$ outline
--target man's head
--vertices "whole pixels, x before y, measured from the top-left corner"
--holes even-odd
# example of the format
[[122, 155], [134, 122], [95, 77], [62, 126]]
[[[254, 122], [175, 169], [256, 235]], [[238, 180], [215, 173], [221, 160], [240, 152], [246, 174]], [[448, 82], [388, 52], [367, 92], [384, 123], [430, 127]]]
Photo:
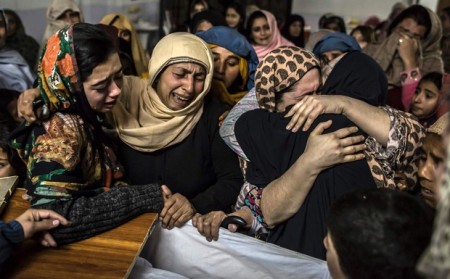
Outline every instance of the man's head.
[[431, 237], [433, 218], [431, 210], [417, 198], [404, 192], [386, 189], [372, 189], [361, 191], [352, 192], [340, 198], [332, 207], [328, 221], [328, 233], [324, 240], [327, 251], [327, 261], [333, 278], [359, 279], [364, 278], [418, 278], [414, 268], [420, 256], [429, 243]]

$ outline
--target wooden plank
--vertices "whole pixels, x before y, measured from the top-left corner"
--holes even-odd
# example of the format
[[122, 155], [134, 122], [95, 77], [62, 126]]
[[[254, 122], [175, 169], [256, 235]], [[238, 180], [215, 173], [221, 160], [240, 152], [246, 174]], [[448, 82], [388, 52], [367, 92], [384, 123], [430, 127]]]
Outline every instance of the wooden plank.
[[[33, 240], [27, 240], [15, 251], [2, 274], [6, 278], [126, 278], [130, 272], [147, 239], [157, 217], [156, 213], [146, 213], [114, 229], [85, 240], [56, 248], [46, 248], [41, 246]], [[2, 219], [6, 221], [14, 219], [30, 207], [28, 203], [20, 197], [25, 193], [23, 189], [17, 189], [7, 205]]]

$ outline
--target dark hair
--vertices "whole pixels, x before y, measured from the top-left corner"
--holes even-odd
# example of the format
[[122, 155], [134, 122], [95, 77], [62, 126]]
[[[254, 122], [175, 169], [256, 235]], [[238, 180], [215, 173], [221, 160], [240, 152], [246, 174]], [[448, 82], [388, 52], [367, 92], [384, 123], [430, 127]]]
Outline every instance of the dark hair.
[[389, 189], [372, 189], [368, 190], [356, 191], [344, 195], [333, 204], [328, 219], [328, 229], [339, 259], [339, 263], [342, 271], [349, 279], [358, 279], [365, 278], [370, 279], [411, 278], [420, 278], [415, 271], [415, 267], [420, 256], [429, 243], [432, 234], [433, 214], [427, 205], [411, 194]]
[[5, 110], [10, 103], [14, 100], [18, 99], [20, 92], [19, 92], [15, 90], [0, 88], [0, 108], [1, 110]]
[[[81, 78], [81, 82], [85, 82], [92, 73], [95, 67], [107, 61], [110, 55], [117, 52], [117, 49], [110, 35], [101, 28], [95, 25], [86, 23], [77, 23], [73, 25], [73, 32], [74, 50], [78, 68]], [[111, 145], [110, 141], [107, 135], [103, 131], [102, 127], [105, 123], [99, 120], [99, 115], [91, 108], [84, 92], [77, 92], [79, 101], [75, 103], [74, 109], [78, 111], [83, 119], [94, 126], [94, 135], [97, 140], [94, 143], [94, 148], [99, 150], [101, 159], [104, 160], [103, 145], [101, 144]]]
[[242, 34], [246, 33], [245, 32], [244, 26], [246, 17], [245, 9], [244, 8], [240, 3], [236, 2], [232, 2], [228, 4], [227, 4], [224, 10], [224, 17], [226, 17], [226, 15], [228, 8], [231, 8], [235, 10], [240, 16], [240, 21], [238, 25], [237, 30]]
[[370, 43], [375, 43], [376, 41], [376, 37], [375, 30], [369, 26], [361, 25], [359, 25], [352, 30], [350, 35], [352, 35], [357, 31], [359, 31], [361, 34], [365, 42]]
[[88, 23], [78, 23], [73, 26], [74, 51], [82, 82], [86, 81], [88, 77], [92, 74], [93, 69], [100, 64], [105, 62], [111, 54], [117, 52], [115, 45], [109, 34], [99, 27]]
[[428, 73], [421, 78], [420, 83], [421, 83], [424, 81], [428, 81], [434, 83], [438, 90], [441, 90], [442, 86], [442, 80], [443, 76], [441, 73], [437, 72], [431, 72], [429, 73]]
[[193, 16], [192, 13], [195, 6], [195, 5], [200, 4], [205, 7], [205, 10], [210, 10], [208, 1], [204, 0], [192, 0], [189, 7], [189, 17], [191, 17]]
[[211, 23], [212, 26], [227, 26], [227, 24], [223, 15], [213, 10], [205, 10], [195, 14], [190, 23], [190, 29], [191, 33], [195, 34], [197, 31], [198, 26], [203, 22], [207, 22]]
[[323, 24], [323, 28], [325, 29], [329, 29], [328, 26], [330, 24], [337, 24], [337, 25], [339, 28], [339, 32], [344, 33], [346, 33], [346, 28], [345, 23], [342, 17], [334, 15], [324, 19]]
[[318, 25], [319, 29], [325, 29], [325, 21], [333, 16], [334, 16], [334, 14], [330, 12], [324, 14], [319, 18]]
[[262, 11], [258, 10], [256, 11], [255, 11], [249, 16], [246, 27], [246, 36], [249, 41], [249, 42], [253, 42], [253, 40], [251, 37], [252, 30], [252, 26], [255, 20], [259, 18], [264, 18], [267, 20], [268, 20], [266, 16]]
[[[8, 125], [7, 121], [3, 122], [3, 120], [0, 124], [0, 147], [7, 155], [8, 161], [11, 166], [16, 172], [19, 177], [19, 185], [21, 185], [26, 177], [26, 173], [27, 169], [25, 163], [21, 159], [18, 154], [16, 149], [11, 146], [8, 139], [9, 135], [12, 130]], [[0, 112], [0, 116], [2, 116], [1, 114]]]
[[412, 5], [406, 9], [401, 12], [398, 16], [394, 18], [388, 29], [388, 35], [390, 35], [394, 29], [396, 27], [405, 19], [409, 18], [414, 20], [417, 24], [425, 27], [426, 28], [426, 32], [424, 38], [426, 38], [430, 32], [431, 30], [432, 24], [430, 16], [426, 8], [420, 5]]

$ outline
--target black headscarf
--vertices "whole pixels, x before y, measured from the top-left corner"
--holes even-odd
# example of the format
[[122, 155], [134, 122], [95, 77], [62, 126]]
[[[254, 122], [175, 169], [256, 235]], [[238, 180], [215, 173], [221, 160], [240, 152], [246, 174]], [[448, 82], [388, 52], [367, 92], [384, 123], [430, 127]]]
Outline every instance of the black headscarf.
[[334, 67], [327, 79], [322, 89], [322, 94], [327, 95], [343, 95], [364, 101], [375, 106], [383, 106], [386, 102], [388, 86], [386, 75], [376, 61], [369, 56], [358, 51], [354, 51], [346, 54]]
[[[305, 132], [301, 130], [295, 133], [291, 132], [285, 129], [290, 119], [284, 117], [285, 113], [275, 113], [260, 109], [247, 112], [240, 117], [236, 124], [235, 129], [236, 138], [249, 161], [246, 178], [250, 183], [260, 187], [264, 187], [285, 173], [304, 152], [310, 133], [319, 123], [329, 120], [333, 121], [332, 126], [324, 132], [329, 133], [339, 129], [356, 125], [342, 115], [325, 114], [318, 117], [309, 130]], [[300, 208], [297, 213], [287, 220], [273, 229], [268, 237], [268, 241], [289, 249], [321, 259], [325, 259], [326, 252], [322, 242], [327, 231], [326, 222], [330, 208], [334, 201], [345, 193], [358, 189], [375, 188], [375, 182], [366, 160], [360, 160], [354, 162], [336, 165], [325, 170], [319, 174]], [[380, 68], [373, 59], [360, 52], [350, 52], [340, 60], [331, 73], [323, 90], [327, 94], [338, 94], [345, 95], [365, 101], [373, 105], [383, 105], [386, 97], [387, 87], [387, 80]]]

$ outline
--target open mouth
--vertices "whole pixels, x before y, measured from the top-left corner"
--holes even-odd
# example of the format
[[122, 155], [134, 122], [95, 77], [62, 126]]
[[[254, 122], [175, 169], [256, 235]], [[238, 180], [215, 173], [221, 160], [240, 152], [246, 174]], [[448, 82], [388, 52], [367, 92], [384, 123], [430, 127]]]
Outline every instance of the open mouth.
[[191, 98], [181, 96], [175, 93], [172, 93], [172, 94], [174, 98], [173, 98], [176, 104], [177, 103], [179, 105], [184, 107], [185, 106], [191, 101]]

